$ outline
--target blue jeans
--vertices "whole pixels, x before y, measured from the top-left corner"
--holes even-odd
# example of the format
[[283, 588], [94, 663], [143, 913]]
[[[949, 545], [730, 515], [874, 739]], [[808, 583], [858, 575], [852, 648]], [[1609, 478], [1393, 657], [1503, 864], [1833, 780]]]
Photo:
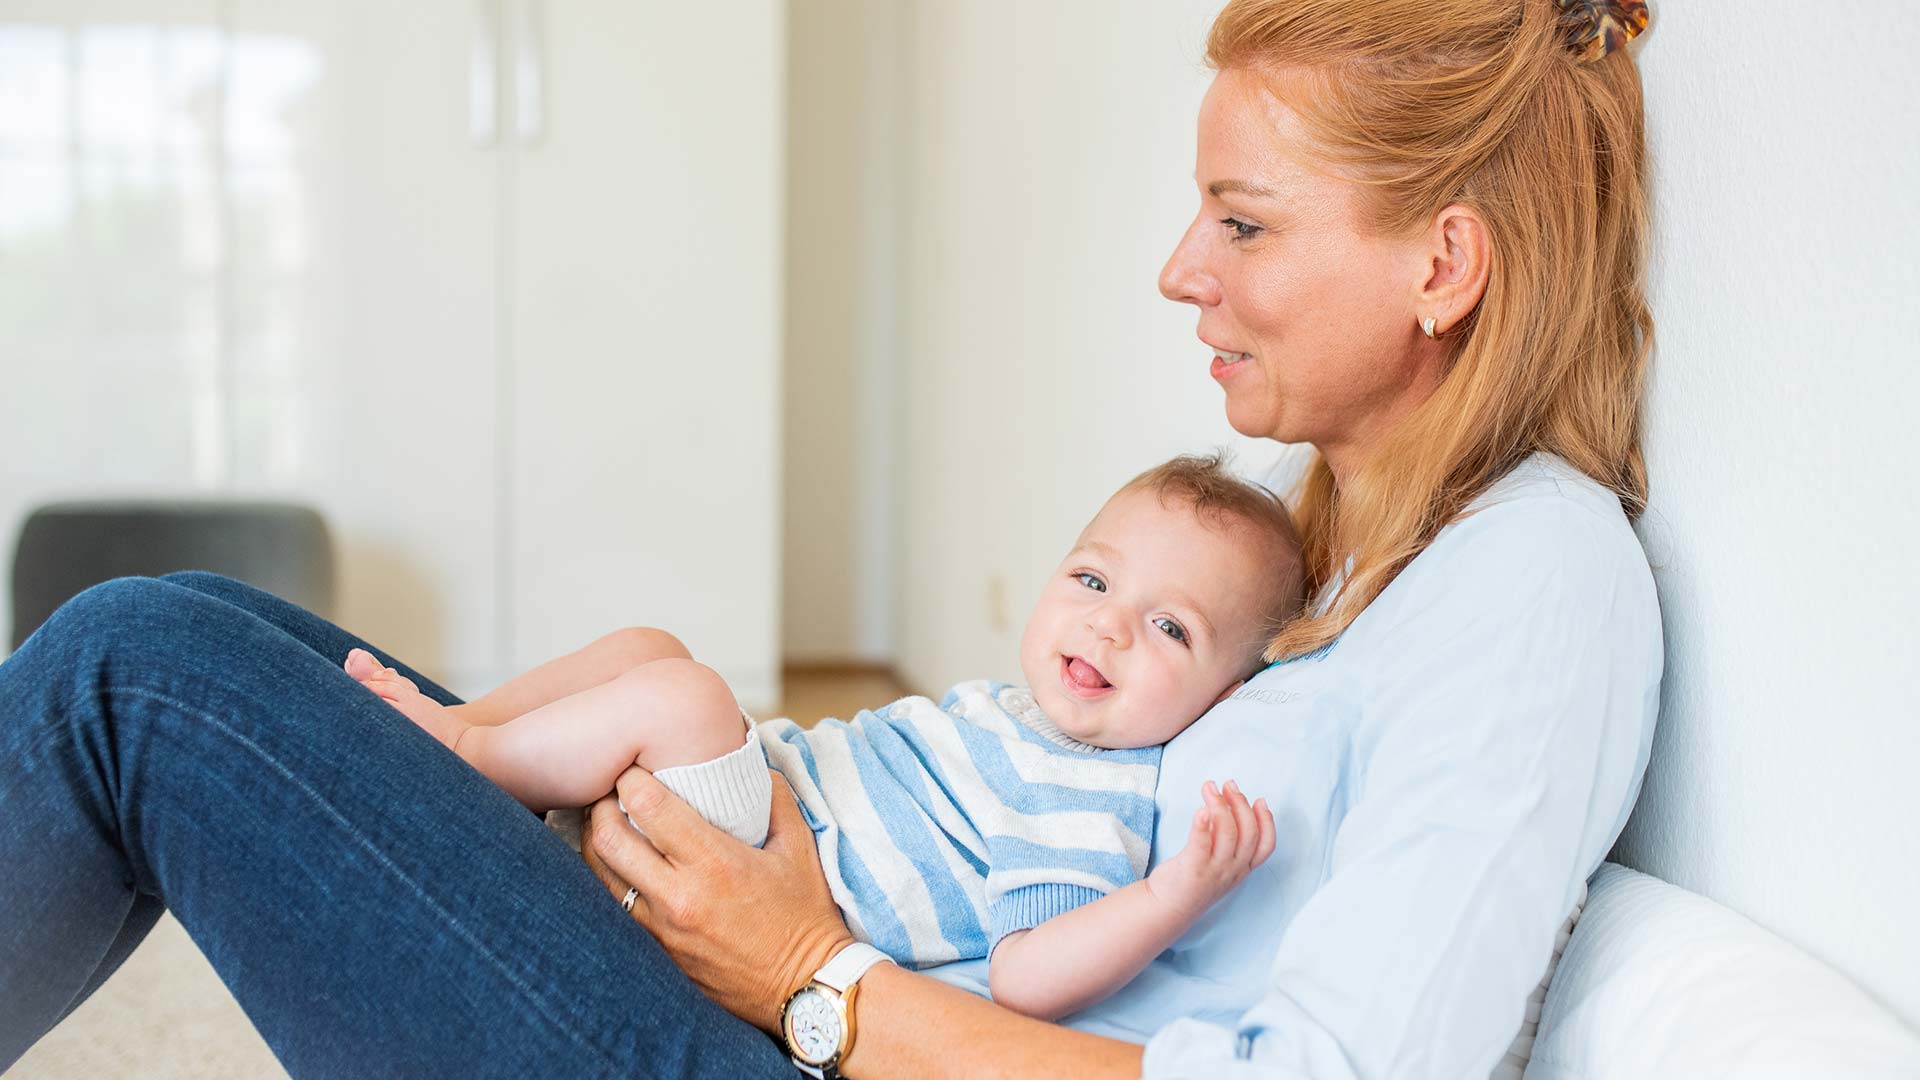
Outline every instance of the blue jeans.
[[705, 999], [560, 839], [522, 806], [341, 670], [348, 649], [363, 646], [445, 704], [459, 700], [388, 655], [304, 610], [228, 578], [194, 572], [106, 582], [69, 601], [0, 667], [0, 1072], [118, 968], [164, 910], [172, 910], [292, 1076], [674, 1076], [789, 1077], [797, 1074], [770, 1038]]

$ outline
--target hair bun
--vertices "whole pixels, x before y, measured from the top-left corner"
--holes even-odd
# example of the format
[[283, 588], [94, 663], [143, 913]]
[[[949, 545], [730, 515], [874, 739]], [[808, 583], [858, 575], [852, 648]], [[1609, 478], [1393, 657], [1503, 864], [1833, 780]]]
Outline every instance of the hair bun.
[[1560, 21], [1567, 34], [1567, 46], [1580, 63], [1592, 62], [1609, 55], [1643, 32], [1649, 21], [1649, 10], [1645, 0], [1555, 0], [1560, 12]]

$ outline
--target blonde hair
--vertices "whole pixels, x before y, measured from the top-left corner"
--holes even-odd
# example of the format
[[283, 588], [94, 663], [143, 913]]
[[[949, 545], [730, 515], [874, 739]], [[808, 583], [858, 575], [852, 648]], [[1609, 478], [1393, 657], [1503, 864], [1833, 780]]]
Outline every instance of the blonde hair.
[[1450, 346], [1447, 373], [1436, 391], [1337, 486], [1324, 458], [1312, 463], [1295, 494], [1310, 592], [1318, 592], [1350, 557], [1353, 562], [1329, 608], [1284, 626], [1266, 647], [1269, 660], [1298, 655], [1330, 644], [1474, 497], [1536, 450], [1552, 452], [1614, 491], [1631, 519], [1645, 506], [1646, 477], [1640, 442], [1643, 382], [1653, 331], [1643, 283], [1650, 223], [1642, 98], [1637, 70], [1624, 48], [1585, 64], [1569, 48], [1554, 0], [1231, 0], [1212, 25], [1206, 58], [1214, 68], [1259, 74], [1300, 115], [1325, 162], [1365, 187], [1370, 229], [1401, 236], [1426, 225], [1447, 204], [1464, 204], [1482, 215], [1491, 249], [1491, 273], [1479, 307], [1441, 338]]
[[1276, 630], [1305, 605], [1305, 579], [1301, 536], [1283, 500], [1263, 486], [1241, 478], [1230, 472], [1228, 453], [1218, 450], [1206, 455], [1183, 454], [1143, 472], [1122, 486], [1115, 496], [1141, 490], [1156, 495], [1164, 505], [1182, 504], [1210, 528], [1239, 525], [1249, 530], [1264, 546], [1269, 577], [1262, 583], [1267, 589], [1260, 610], [1270, 629]]

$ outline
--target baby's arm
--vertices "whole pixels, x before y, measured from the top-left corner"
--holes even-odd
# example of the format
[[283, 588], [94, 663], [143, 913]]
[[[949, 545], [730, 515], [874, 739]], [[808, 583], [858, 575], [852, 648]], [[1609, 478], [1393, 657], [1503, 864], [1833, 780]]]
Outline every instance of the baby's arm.
[[1231, 780], [1223, 793], [1210, 782], [1203, 789], [1204, 807], [1196, 814], [1186, 849], [1142, 880], [999, 941], [990, 958], [989, 983], [993, 1000], [1006, 1008], [1048, 1021], [1073, 1013], [1113, 993], [1142, 970], [1217, 901], [1271, 854], [1275, 843], [1274, 821], [1263, 799], [1250, 805]]

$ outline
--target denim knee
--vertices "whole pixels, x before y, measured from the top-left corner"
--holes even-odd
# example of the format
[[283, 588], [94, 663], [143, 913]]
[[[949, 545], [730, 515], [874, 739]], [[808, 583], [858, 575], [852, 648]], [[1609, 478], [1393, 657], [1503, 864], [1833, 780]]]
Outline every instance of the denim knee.
[[201, 592], [214, 593], [243, 583], [231, 577], [211, 571], [199, 570], [179, 570], [162, 575], [157, 579]]
[[157, 578], [142, 576], [123, 576], [93, 585], [66, 601], [55, 613], [55, 617], [65, 614], [68, 619], [82, 618], [92, 620], [107, 619], [133, 611], [150, 609], [157, 605], [163, 605], [168, 597], [175, 593], [175, 587]]
[[88, 588], [62, 604], [32, 635], [65, 652], [80, 644], [101, 643], [124, 636], [162, 640], [154, 635], [167, 633], [167, 623], [185, 621], [170, 613], [183, 611], [182, 602], [194, 595], [171, 583], [150, 577], [129, 576], [112, 579]]

